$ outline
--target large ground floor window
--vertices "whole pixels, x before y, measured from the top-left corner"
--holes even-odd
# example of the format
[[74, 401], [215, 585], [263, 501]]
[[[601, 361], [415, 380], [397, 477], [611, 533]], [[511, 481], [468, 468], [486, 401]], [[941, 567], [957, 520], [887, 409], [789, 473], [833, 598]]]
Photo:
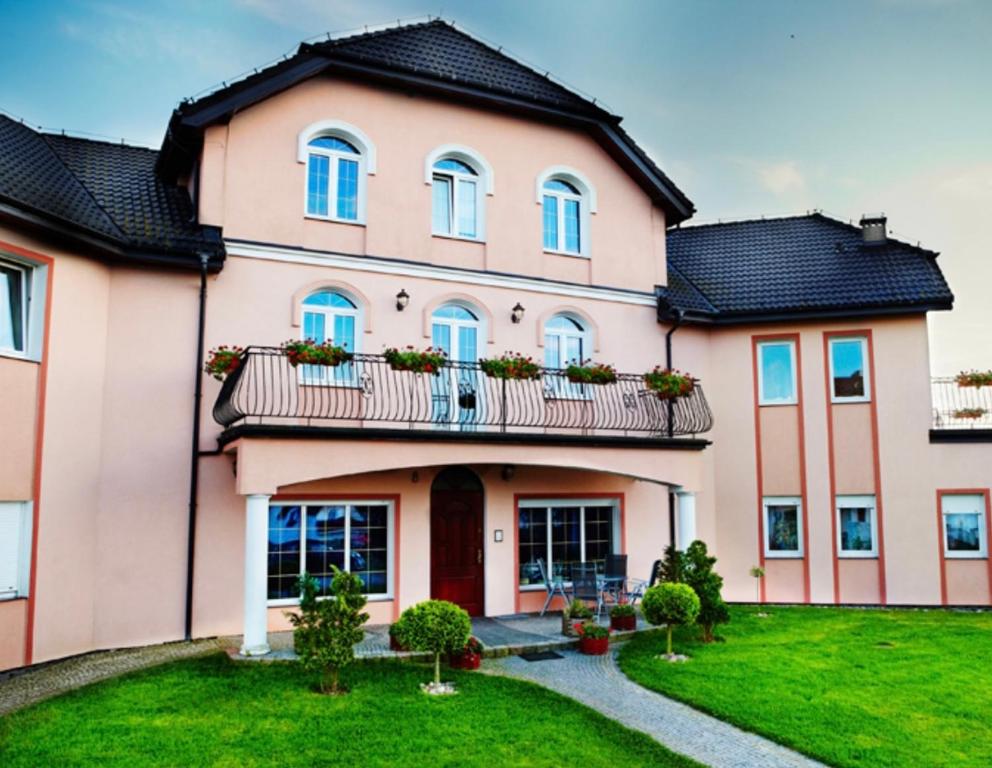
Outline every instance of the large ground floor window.
[[336, 501], [300, 504], [290, 502], [270, 505], [268, 533], [268, 600], [293, 602], [298, 599], [297, 579], [305, 571], [316, 578], [322, 595], [329, 594], [333, 574], [332, 565], [360, 576], [369, 597], [387, 598], [392, 594], [393, 506], [389, 501]]
[[619, 500], [613, 499], [581, 500], [521, 500], [518, 512], [519, 582], [521, 586], [542, 585], [538, 559], [542, 560], [550, 575], [567, 581], [571, 579], [572, 566], [581, 563], [594, 563], [599, 571], [603, 571], [607, 554], [616, 553], [619, 540]]

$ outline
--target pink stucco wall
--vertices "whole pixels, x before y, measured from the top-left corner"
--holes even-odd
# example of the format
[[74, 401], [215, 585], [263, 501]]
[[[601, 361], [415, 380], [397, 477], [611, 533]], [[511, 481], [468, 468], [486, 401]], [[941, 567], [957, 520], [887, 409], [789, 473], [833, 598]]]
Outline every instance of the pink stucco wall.
[[27, 500], [31, 498], [35, 446], [36, 408], [39, 371], [39, 363], [32, 361], [0, 356], [0, 380], [3, 394], [0, 398], [0, 474], [0, 500]]

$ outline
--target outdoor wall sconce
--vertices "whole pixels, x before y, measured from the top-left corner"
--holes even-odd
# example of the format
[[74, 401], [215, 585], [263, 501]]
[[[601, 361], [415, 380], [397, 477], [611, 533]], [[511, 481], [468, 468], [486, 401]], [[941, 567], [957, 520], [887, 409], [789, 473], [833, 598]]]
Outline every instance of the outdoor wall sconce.
[[418, 483], [419, 481], [419, 472], [416, 470], [414, 470], [411, 475], [411, 482], [414, 483]]
[[398, 311], [403, 311], [409, 303], [410, 298], [405, 289], [401, 289], [396, 296], [396, 307]]
[[501, 472], [501, 476], [504, 481], [509, 481], [514, 477], [515, 473], [515, 466], [511, 464], [503, 465]]
[[525, 312], [525, 308], [518, 302], [513, 308], [511, 312], [511, 318], [512, 322], [516, 324], [520, 323], [523, 317]]

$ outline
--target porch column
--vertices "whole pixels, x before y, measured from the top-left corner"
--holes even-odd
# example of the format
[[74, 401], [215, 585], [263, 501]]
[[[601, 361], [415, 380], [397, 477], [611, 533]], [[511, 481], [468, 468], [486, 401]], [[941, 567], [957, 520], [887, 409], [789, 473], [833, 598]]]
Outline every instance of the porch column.
[[260, 494], [246, 495], [245, 540], [244, 607], [244, 627], [241, 654], [248, 656], [263, 655], [271, 651], [267, 639], [267, 558], [268, 536], [268, 503], [271, 496]]
[[695, 493], [679, 490], [676, 494], [677, 498], [678, 518], [676, 542], [677, 549], [685, 551], [696, 538], [696, 516]]

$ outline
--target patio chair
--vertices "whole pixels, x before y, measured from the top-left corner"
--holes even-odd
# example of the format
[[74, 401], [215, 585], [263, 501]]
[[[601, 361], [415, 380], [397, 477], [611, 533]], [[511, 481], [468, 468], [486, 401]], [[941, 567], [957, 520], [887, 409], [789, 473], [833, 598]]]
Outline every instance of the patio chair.
[[627, 565], [627, 554], [607, 554], [605, 562], [604, 581], [605, 591], [615, 602], [619, 602], [621, 597], [626, 597]]
[[632, 605], [642, 598], [646, 590], [656, 584], [660, 579], [662, 560], [655, 560], [652, 566], [649, 580], [646, 581], [637, 579], [628, 580], [627, 598]]
[[540, 612], [541, 617], [545, 614], [549, 606], [557, 593], [564, 600], [564, 607], [567, 607], [569, 603], [569, 598], [565, 591], [563, 579], [555, 579], [549, 576], [544, 560], [539, 557], [536, 562], [540, 572], [541, 579], [547, 591], [547, 596], [544, 604]]
[[596, 619], [599, 619], [603, 606], [603, 593], [599, 586], [599, 580], [596, 570], [595, 564], [577, 564], [572, 566], [573, 599], [586, 603], [595, 601], [596, 607]]

